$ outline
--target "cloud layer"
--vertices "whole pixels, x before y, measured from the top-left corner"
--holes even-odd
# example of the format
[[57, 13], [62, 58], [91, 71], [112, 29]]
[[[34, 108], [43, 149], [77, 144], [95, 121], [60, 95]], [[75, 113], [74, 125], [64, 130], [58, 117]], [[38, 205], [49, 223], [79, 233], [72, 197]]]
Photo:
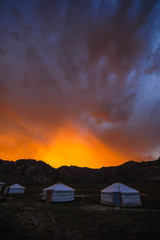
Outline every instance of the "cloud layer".
[[[57, 132], [66, 126], [71, 126], [81, 135], [90, 132], [98, 141], [124, 157], [124, 161], [131, 159], [144, 159], [157, 157], [160, 153], [159, 143], [160, 139], [160, 69], [159, 65], [160, 59], [160, 15], [160, 0], [130, 0], [116, 0], [112, 1], [106, 0], [97, 1], [93, 0], [60, 0], [54, 1], [44, 0], [24, 1], [0, 0], [0, 7], [0, 93], [0, 107], [1, 147], [1, 153], [4, 158], [8, 146], [12, 151], [15, 146], [21, 146], [23, 152], [30, 151], [28, 143], [33, 140], [47, 145]], [[27, 142], [25, 146], [20, 142]]]

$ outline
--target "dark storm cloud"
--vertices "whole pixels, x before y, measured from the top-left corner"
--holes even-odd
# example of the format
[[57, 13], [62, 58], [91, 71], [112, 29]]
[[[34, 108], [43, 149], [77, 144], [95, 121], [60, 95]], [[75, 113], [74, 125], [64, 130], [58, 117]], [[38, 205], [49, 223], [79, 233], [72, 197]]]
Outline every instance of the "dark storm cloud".
[[6, 54], [4, 50], [0, 48], [0, 53], [1, 55], [5, 55]]
[[12, 13], [14, 17], [14, 19], [18, 22], [22, 20], [22, 16], [20, 12], [15, 8], [13, 8]]
[[[13, 1], [0, 1], [0, 18], [1, 22], [0, 35], [0, 82], [3, 87], [0, 91], [1, 95], [1, 109], [12, 122], [13, 115], [30, 124], [57, 128], [67, 122], [77, 122], [87, 127], [108, 145], [121, 151], [127, 151], [134, 155], [143, 153], [157, 149], [160, 139], [158, 132], [159, 126], [159, 90], [153, 92], [148, 90], [150, 81], [157, 85], [158, 90], [160, 86], [157, 80], [159, 74], [159, 57], [158, 52], [160, 44], [159, 37], [160, 18], [159, 16], [160, 4], [159, 0], [130, 0], [109, 1], [83, 0], [63, 0], [51, 1], [47, 0]], [[8, 116], [5, 109], [9, 109], [13, 114]], [[139, 147], [135, 142], [140, 141]], [[147, 78], [149, 73], [151, 81]], [[147, 107], [147, 102], [151, 104]], [[147, 112], [142, 112], [147, 108]]]
[[[135, 65], [138, 59], [145, 50], [148, 41], [146, 41], [145, 36], [148, 37], [148, 29], [143, 25], [147, 24], [148, 18], [156, 2], [156, 1], [139, 1], [140, 6], [135, 9], [135, 13], [136, 17], [129, 19], [128, 12], [133, 6], [136, 1], [118, 1], [119, 4], [118, 9], [116, 12], [109, 20], [100, 14], [95, 30], [95, 26], [91, 27], [91, 33], [89, 36], [89, 41], [90, 59], [94, 61], [103, 56], [107, 56], [109, 63], [109, 68], [113, 71], [119, 74], [122, 74], [122, 78], [126, 72], [128, 73]], [[121, 75], [118, 77], [121, 78]]]

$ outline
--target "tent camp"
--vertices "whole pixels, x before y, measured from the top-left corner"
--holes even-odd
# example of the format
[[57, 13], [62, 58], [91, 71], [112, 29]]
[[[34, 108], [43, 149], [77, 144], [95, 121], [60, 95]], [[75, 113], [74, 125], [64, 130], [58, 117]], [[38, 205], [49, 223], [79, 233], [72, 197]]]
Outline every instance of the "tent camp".
[[125, 185], [121, 183], [115, 183], [107, 187], [101, 191], [101, 203], [104, 204], [112, 206], [123, 207], [130, 207], [141, 206], [140, 194], [139, 191], [136, 190]]
[[26, 188], [18, 184], [15, 184], [7, 187], [6, 186], [5, 193], [6, 194], [20, 194], [24, 193], [25, 189]]
[[55, 184], [54, 185], [44, 189], [43, 190], [42, 200], [45, 200], [47, 202], [66, 202], [73, 201], [74, 199], [74, 195], [75, 189], [74, 189], [63, 184], [59, 182]]
[[4, 184], [5, 186], [5, 183], [4, 182], [0, 182], [0, 192]]

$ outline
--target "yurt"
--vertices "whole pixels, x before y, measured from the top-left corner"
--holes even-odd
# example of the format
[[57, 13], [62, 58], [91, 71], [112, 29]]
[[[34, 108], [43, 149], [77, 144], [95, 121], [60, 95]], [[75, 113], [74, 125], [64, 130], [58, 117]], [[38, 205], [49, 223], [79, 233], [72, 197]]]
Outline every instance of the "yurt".
[[0, 192], [4, 184], [5, 186], [5, 183], [4, 182], [0, 182]]
[[140, 194], [139, 191], [136, 190], [125, 185], [121, 183], [115, 183], [107, 187], [101, 191], [101, 203], [104, 204], [112, 206], [123, 207], [130, 207], [141, 206]]
[[74, 197], [75, 189], [74, 189], [63, 184], [59, 182], [55, 184], [54, 185], [44, 189], [43, 190], [42, 200], [45, 200], [47, 202], [66, 202], [73, 201], [74, 199]]
[[5, 194], [23, 194], [25, 190], [25, 187], [22, 186], [18, 184], [16, 184], [6, 187], [5, 192]]

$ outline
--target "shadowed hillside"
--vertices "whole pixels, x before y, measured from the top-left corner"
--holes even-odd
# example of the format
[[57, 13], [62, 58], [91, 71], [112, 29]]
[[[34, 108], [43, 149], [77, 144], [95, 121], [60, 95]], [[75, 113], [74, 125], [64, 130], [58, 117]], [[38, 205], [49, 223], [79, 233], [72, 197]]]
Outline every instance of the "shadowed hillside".
[[160, 184], [160, 159], [154, 161], [144, 162], [138, 162], [130, 161], [123, 164], [119, 166], [113, 167], [104, 167], [100, 169], [81, 168], [74, 166], [67, 167], [66, 165], [56, 169], [47, 164], [42, 161], [38, 161], [30, 159], [22, 160], [15, 161], [17, 162], [0, 160], [0, 181], [3, 181], [9, 184], [12, 184], [16, 182], [27, 185], [39, 185], [52, 184], [57, 181], [62, 181], [66, 183], [95, 183], [107, 183], [109, 184], [115, 182], [131, 183], [135, 183], [146, 184], [144, 183], [153, 184]]

